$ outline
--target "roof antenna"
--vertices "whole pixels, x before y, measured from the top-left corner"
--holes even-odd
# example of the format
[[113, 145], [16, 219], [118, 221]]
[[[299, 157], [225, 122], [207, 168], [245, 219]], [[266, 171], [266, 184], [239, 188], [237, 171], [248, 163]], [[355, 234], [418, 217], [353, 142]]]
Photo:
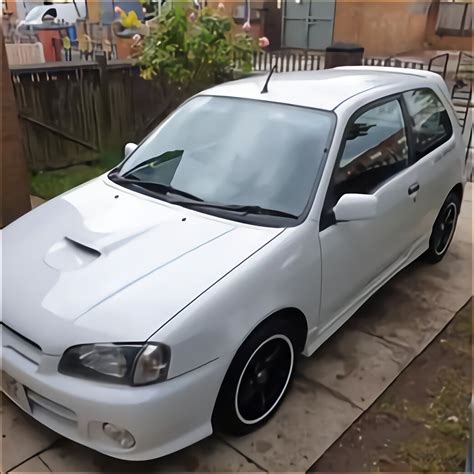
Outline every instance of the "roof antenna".
[[269, 93], [268, 92], [268, 84], [273, 74], [276, 70], [277, 69], [277, 65], [275, 64], [272, 68], [267, 78], [263, 88], [262, 87], [261, 94]]

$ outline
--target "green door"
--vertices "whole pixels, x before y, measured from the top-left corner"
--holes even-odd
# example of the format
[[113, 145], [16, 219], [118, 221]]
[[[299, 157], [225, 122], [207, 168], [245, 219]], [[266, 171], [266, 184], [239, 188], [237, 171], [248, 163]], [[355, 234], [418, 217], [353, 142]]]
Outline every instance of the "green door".
[[297, 48], [323, 50], [332, 44], [333, 30], [335, 10], [335, 0], [285, 0], [283, 4], [283, 19], [282, 46], [285, 48]]

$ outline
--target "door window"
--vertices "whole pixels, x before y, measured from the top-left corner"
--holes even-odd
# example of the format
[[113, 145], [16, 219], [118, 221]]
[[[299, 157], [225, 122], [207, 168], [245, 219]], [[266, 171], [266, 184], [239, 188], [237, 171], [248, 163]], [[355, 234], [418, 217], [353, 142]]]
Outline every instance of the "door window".
[[448, 114], [442, 103], [433, 91], [429, 89], [418, 89], [403, 94], [412, 123], [414, 137], [415, 159], [418, 160], [435, 149], [450, 138], [453, 132], [451, 122]]
[[408, 163], [408, 149], [405, 128], [401, 106], [398, 100], [392, 100], [365, 111], [349, 123], [340, 161], [336, 168], [334, 182], [335, 200], [347, 193], [357, 193], [368, 194], [372, 193], [383, 183], [407, 167]]

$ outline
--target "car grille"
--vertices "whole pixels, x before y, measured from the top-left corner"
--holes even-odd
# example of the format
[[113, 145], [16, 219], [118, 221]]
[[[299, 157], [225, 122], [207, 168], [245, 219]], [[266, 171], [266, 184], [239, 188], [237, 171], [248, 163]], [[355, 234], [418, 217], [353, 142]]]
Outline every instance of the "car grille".
[[77, 422], [77, 416], [75, 412], [53, 401], [48, 399], [25, 387], [26, 389], [26, 394], [34, 417], [48, 421], [44, 418], [52, 419], [63, 424], [68, 424], [75, 425]]
[[37, 344], [24, 337], [3, 323], [0, 323], [1, 327], [1, 337], [2, 349], [11, 349], [38, 367], [40, 363], [42, 352], [41, 347]]
[[[28, 405], [32, 416], [44, 424], [57, 431], [75, 433], [78, 427], [77, 414], [72, 410], [30, 389], [27, 385], [23, 385]], [[31, 371], [36, 371], [42, 362], [42, 350], [40, 346], [34, 342], [24, 337], [16, 331], [1, 322], [1, 340], [2, 350], [7, 350], [12, 351], [30, 364]]]

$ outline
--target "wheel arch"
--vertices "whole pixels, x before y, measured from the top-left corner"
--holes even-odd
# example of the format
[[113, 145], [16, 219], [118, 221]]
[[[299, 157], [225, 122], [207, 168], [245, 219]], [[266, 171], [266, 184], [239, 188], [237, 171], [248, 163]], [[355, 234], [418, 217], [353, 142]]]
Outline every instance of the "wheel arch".
[[300, 309], [293, 307], [287, 307], [275, 311], [262, 319], [248, 334], [243, 340], [233, 357], [222, 381], [215, 402], [211, 418], [211, 422], [214, 430], [222, 428], [223, 424], [220, 414], [222, 414], [224, 405], [228, 396], [227, 385], [229, 381], [229, 376], [232, 377], [231, 369], [238, 355], [239, 351], [246, 343], [258, 330], [264, 326], [271, 326], [272, 322], [283, 322], [290, 325], [295, 330], [297, 339], [296, 343], [297, 345], [295, 352], [302, 352], [305, 346], [308, 333], [308, 325], [306, 317]]
[[464, 189], [462, 183], [457, 183], [450, 191], [448, 195], [453, 194], [458, 198], [460, 203], [462, 202]]
[[306, 343], [308, 332], [308, 324], [307, 319], [303, 312], [299, 309], [294, 307], [288, 307], [276, 311], [266, 317], [252, 330], [251, 334], [263, 325], [270, 324], [272, 320], [276, 320], [277, 319], [286, 321], [296, 329], [298, 339], [297, 344], [297, 348], [298, 352], [303, 352]]

